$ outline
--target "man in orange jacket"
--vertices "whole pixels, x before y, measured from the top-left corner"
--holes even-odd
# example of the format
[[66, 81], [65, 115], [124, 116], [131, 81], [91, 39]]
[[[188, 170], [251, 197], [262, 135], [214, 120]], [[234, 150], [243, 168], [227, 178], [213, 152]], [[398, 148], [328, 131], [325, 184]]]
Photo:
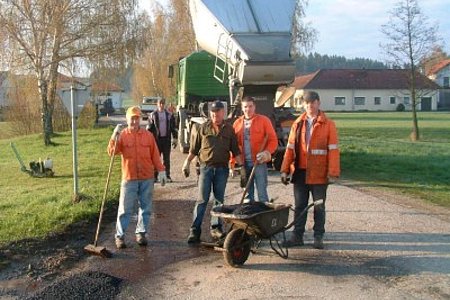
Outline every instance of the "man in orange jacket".
[[119, 249], [126, 247], [124, 236], [132, 215], [136, 200], [139, 204], [138, 217], [135, 233], [137, 243], [142, 246], [147, 246], [147, 240], [145, 236], [148, 229], [151, 212], [155, 169], [158, 171], [158, 178], [162, 185], [164, 185], [166, 178], [165, 166], [161, 163], [160, 154], [156, 142], [152, 134], [143, 128], [140, 128], [140, 120], [141, 112], [138, 106], [131, 106], [126, 113], [126, 118], [128, 127], [121, 132], [121, 125], [117, 125], [110, 139], [107, 151], [110, 156], [114, 154], [122, 154], [122, 178], [117, 219], [115, 239], [116, 247]]
[[258, 194], [258, 201], [266, 203], [269, 199], [267, 191], [268, 178], [267, 162], [271, 161], [271, 155], [277, 149], [278, 141], [275, 131], [269, 118], [263, 115], [256, 114], [256, 105], [253, 97], [246, 96], [242, 99], [241, 104], [243, 115], [234, 122], [233, 127], [236, 134], [245, 170], [246, 181], [248, 180], [253, 166], [255, 165], [254, 177], [250, 183], [244, 203], [250, 203], [255, 201], [255, 184]]
[[283, 160], [281, 170], [281, 180], [283, 184], [289, 184], [289, 174], [292, 174], [295, 203], [295, 217], [296, 221], [293, 233], [290, 239], [286, 242], [286, 246], [300, 246], [304, 244], [303, 237], [307, 215], [300, 217], [300, 212], [307, 208], [310, 192], [314, 201], [323, 199], [323, 205], [314, 206], [314, 248], [323, 249], [323, 236], [325, 232], [325, 207], [326, 193], [329, 182], [334, 181], [340, 174], [340, 155], [338, 147], [338, 138], [335, 123], [320, 110], [320, 99], [318, 93], [311, 91], [304, 93], [302, 99], [305, 111], [292, 125], [288, 140], [288, 145]]

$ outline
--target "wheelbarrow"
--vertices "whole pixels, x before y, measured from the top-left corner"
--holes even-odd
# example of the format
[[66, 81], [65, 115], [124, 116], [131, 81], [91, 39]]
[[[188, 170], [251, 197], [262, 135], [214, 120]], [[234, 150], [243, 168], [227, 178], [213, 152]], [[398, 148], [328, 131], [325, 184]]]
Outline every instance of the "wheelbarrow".
[[[211, 215], [222, 219], [230, 227], [221, 247], [216, 246], [214, 249], [223, 252], [224, 260], [229, 266], [236, 267], [244, 264], [253, 248], [257, 249], [260, 243], [264, 239], [268, 239], [271, 247], [279, 256], [285, 259], [288, 258], [288, 248], [282, 246], [286, 239], [285, 232], [295, 224], [296, 219], [288, 224], [289, 215], [290, 211], [296, 211], [288, 204], [262, 203], [258, 203], [257, 212], [247, 214], [244, 210], [252, 205], [241, 204], [216, 206], [212, 209]], [[323, 204], [323, 200], [317, 200], [309, 204], [301, 213], [298, 217], [303, 216], [311, 207]], [[282, 232], [282, 242], [277, 235]]]

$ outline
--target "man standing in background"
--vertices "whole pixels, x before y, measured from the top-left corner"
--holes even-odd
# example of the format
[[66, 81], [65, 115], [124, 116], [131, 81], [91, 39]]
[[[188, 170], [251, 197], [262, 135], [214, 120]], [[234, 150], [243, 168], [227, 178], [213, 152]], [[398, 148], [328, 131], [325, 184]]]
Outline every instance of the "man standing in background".
[[148, 121], [149, 123], [148, 130], [153, 133], [157, 143], [159, 151], [163, 158], [163, 162], [166, 170], [167, 178], [167, 182], [172, 182], [170, 170], [170, 159], [171, 145], [174, 149], [177, 144], [177, 130], [174, 117], [172, 113], [165, 109], [165, 98], [160, 98], [157, 103], [158, 108], [150, 114]]

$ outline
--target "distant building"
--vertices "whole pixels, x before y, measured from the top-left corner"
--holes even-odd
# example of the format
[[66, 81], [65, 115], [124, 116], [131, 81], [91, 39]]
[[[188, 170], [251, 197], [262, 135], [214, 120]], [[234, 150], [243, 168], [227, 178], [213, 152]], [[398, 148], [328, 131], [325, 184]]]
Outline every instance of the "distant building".
[[[412, 101], [409, 89], [409, 71], [401, 69], [321, 69], [313, 73], [297, 77], [292, 85], [297, 89], [294, 98], [297, 106], [299, 104], [298, 99], [307, 91], [313, 90], [318, 92], [321, 98], [321, 108], [326, 111], [395, 111], [399, 105], [404, 105], [406, 110], [410, 110]], [[428, 78], [420, 74], [417, 74], [416, 82], [417, 86], [416, 88], [419, 99], [417, 106], [417, 110], [428, 111], [437, 109], [439, 86]]]
[[112, 102], [112, 107], [116, 110], [121, 109], [123, 105], [123, 98], [124, 90], [116, 84], [103, 82], [94, 82], [91, 88], [92, 99], [93, 99], [95, 103], [102, 105], [106, 102]]
[[58, 74], [57, 90], [56, 91], [57, 95], [61, 98], [65, 108], [67, 109], [68, 113], [71, 113], [71, 87], [75, 88], [74, 89], [75, 115], [78, 116], [87, 101], [89, 101], [91, 97], [91, 90], [89, 86], [84, 79], [74, 77], [70, 77], [62, 74]]
[[435, 65], [431, 67], [427, 74], [428, 77], [440, 86], [439, 93], [439, 97], [438, 108], [441, 109], [450, 110], [450, 59], [442, 61]]

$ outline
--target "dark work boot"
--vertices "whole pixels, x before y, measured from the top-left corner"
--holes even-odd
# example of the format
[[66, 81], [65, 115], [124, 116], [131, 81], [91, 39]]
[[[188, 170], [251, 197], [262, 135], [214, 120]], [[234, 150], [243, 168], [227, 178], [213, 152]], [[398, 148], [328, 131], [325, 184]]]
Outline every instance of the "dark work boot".
[[187, 242], [189, 243], [187, 244], [195, 244], [200, 243], [200, 237], [201, 231], [195, 228], [191, 228], [190, 231]]
[[314, 240], [313, 247], [317, 249], [324, 249], [323, 237], [321, 236], [318, 236], [314, 237]]
[[297, 233], [293, 232], [290, 238], [284, 242], [283, 242], [282, 246], [285, 247], [304, 246], [303, 235], [295, 234]]

